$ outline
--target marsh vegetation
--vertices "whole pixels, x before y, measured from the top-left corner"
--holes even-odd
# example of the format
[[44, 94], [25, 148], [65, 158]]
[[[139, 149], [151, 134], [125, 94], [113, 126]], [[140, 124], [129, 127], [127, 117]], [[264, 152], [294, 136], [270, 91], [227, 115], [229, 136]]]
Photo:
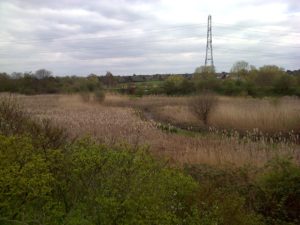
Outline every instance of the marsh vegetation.
[[148, 96], [139, 98], [122, 95], [107, 93], [104, 100], [100, 94], [100, 101], [90, 93], [88, 102], [81, 94], [41, 95], [30, 96], [1, 94], [0, 125], [1, 189], [1, 197], [0, 221], [4, 224], [134, 224], [299, 224], [299, 186], [300, 182], [299, 153], [299, 119], [300, 99], [292, 97], [255, 99], [242, 97], [206, 96], [199, 97], [201, 101], [214, 100], [205, 120], [194, 112], [190, 104], [195, 101], [195, 97]]

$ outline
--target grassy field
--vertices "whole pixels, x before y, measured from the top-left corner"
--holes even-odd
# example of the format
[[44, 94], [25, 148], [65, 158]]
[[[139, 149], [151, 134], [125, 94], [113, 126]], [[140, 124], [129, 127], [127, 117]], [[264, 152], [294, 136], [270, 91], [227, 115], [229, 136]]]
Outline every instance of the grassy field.
[[[113, 95], [106, 95], [106, 101], [102, 104], [91, 102], [85, 103], [78, 95], [54, 95], [18, 96], [19, 101], [24, 105], [28, 112], [36, 118], [51, 118], [57, 125], [66, 127], [72, 138], [90, 136], [109, 145], [120, 143], [128, 143], [134, 146], [143, 145], [149, 146], [149, 150], [159, 157], [164, 157], [171, 161], [180, 165], [186, 164], [205, 163], [213, 165], [222, 165], [230, 163], [237, 165], [250, 164], [260, 166], [276, 155], [291, 155], [299, 162], [299, 145], [284, 138], [273, 142], [262, 138], [253, 142], [250, 134], [241, 138], [236, 130], [228, 135], [228, 131], [210, 128], [210, 132], [188, 134], [180, 131], [176, 133], [162, 131], [159, 121], [167, 121], [172, 124], [188, 124], [201, 127], [201, 123], [189, 110], [187, 104], [189, 100], [187, 97], [176, 97], [154, 96], [133, 99], [127, 96]], [[262, 100], [256, 99], [221, 97], [218, 106], [213, 112], [209, 120], [211, 126], [222, 128], [232, 128], [245, 131], [259, 130], [255, 132], [272, 132], [277, 133], [284, 132], [297, 133], [299, 129], [299, 116], [297, 112], [300, 108], [300, 100], [291, 98], [273, 99], [266, 99]], [[141, 112], [151, 112], [147, 119], [141, 116]]]

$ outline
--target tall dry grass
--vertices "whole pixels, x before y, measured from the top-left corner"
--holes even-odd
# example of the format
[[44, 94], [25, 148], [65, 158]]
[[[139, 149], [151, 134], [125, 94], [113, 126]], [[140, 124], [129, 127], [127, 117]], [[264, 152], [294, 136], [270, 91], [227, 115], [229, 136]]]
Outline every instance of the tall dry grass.
[[[274, 98], [259, 99], [236, 97], [219, 97], [218, 103], [215, 109], [209, 114], [208, 122], [210, 126], [221, 129], [231, 129], [239, 131], [247, 132], [255, 130], [260, 132], [272, 134], [273, 133], [287, 133], [289, 132], [300, 133], [300, 99], [295, 97], [285, 97], [276, 99]], [[153, 117], [164, 122], [171, 123], [177, 125], [202, 126], [204, 125], [196, 116], [192, 114], [188, 106], [189, 97], [165, 97], [157, 96], [145, 97], [140, 99], [134, 100], [120, 96], [109, 96], [106, 103], [108, 105], [134, 107], [150, 110]]]
[[[285, 142], [271, 144], [262, 139], [262, 140], [254, 142], [247, 138], [240, 139], [236, 133], [228, 137], [226, 133], [218, 133], [214, 132], [205, 136], [199, 135], [192, 137], [179, 134], [166, 133], [158, 129], [156, 122], [151, 120], [145, 121], [140, 118], [132, 107], [141, 104], [145, 107], [149, 107], [154, 103], [159, 109], [164, 104], [168, 103], [172, 107], [185, 107], [185, 98], [178, 99], [166, 97], [153, 97], [138, 99], [132, 99], [120, 96], [107, 96], [105, 105], [100, 105], [92, 102], [88, 103], [81, 101], [80, 96], [72, 95], [41, 95], [39, 96], [19, 96], [19, 101], [23, 103], [29, 113], [36, 118], [49, 118], [67, 129], [71, 137], [81, 137], [89, 135], [102, 142], [111, 145], [121, 142], [125, 142], [135, 145], [148, 145], [150, 151], [154, 153], [157, 157], [163, 157], [167, 158], [171, 161], [181, 164], [188, 163], [198, 163], [221, 164], [232, 163], [238, 165], [249, 164], [258, 165], [262, 165], [268, 160], [276, 155], [292, 155], [296, 160], [300, 161], [299, 157], [299, 146], [297, 145]], [[173, 111], [172, 115], [179, 115]]]
[[292, 131], [300, 132], [300, 98], [287, 97], [276, 99], [269, 98], [269, 99], [236, 98], [223, 98], [217, 108], [211, 116], [211, 125], [222, 128], [228, 128], [240, 130], [250, 130], [257, 129], [263, 132], [269, 133], [288, 132]]

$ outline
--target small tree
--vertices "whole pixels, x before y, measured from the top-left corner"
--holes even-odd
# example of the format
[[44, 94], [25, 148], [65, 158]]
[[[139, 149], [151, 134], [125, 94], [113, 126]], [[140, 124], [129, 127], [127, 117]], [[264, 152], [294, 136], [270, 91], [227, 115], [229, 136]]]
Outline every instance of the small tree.
[[204, 92], [200, 95], [196, 96], [192, 98], [189, 105], [192, 112], [202, 121], [203, 121], [204, 125], [207, 125], [208, 123], [208, 119], [211, 112], [215, 107], [217, 103], [217, 99], [218, 100], [215, 94], [208, 92]]

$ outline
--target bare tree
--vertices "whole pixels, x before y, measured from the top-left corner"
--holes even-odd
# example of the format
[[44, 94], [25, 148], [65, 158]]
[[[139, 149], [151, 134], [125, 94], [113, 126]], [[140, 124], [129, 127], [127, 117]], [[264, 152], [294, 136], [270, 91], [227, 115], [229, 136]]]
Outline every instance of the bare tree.
[[208, 119], [212, 110], [214, 109], [217, 104], [218, 100], [216, 95], [210, 92], [203, 92], [202, 94], [194, 97], [190, 100], [190, 105], [189, 103], [190, 109], [206, 126], [208, 123]]
[[240, 61], [235, 62], [231, 69], [231, 72], [234, 73], [238, 73], [242, 71], [248, 71], [250, 70], [250, 66], [248, 62], [242, 60]]
[[107, 86], [107, 87], [111, 87], [115, 86], [117, 82], [115, 78], [111, 72], [109, 71], [108, 70], [104, 78], [103, 79], [103, 84]]
[[35, 77], [39, 79], [43, 79], [49, 77], [53, 76], [52, 75], [52, 72], [45, 69], [40, 69], [35, 72]]
[[196, 68], [194, 73], [197, 74], [204, 74], [202, 73], [209, 74], [214, 74], [215, 72], [215, 67], [213, 66], [201, 66]]

